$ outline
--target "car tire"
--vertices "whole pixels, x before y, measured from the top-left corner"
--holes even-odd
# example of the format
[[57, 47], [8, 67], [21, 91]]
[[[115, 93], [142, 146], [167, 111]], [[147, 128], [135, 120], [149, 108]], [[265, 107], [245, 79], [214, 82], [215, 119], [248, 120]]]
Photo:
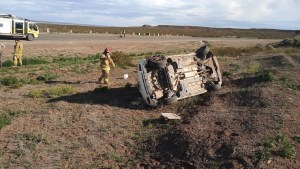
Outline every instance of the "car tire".
[[166, 57], [163, 55], [155, 55], [151, 56], [148, 60], [148, 62], [150, 66], [151, 67], [156, 69], [165, 67], [167, 63]]
[[221, 87], [222, 89], [221, 84], [218, 84], [220, 83], [209, 81], [211, 82], [206, 83], [206, 89], [209, 91], [217, 91], [221, 89]]
[[215, 90], [216, 91], [221, 89], [221, 84], [216, 84], [213, 86], [213, 90]]
[[34, 38], [33, 34], [28, 34], [26, 38], [28, 41], [32, 41]]
[[178, 103], [177, 102], [177, 96], [172, 96], [172, 97], [164, 99], [164, 102], [169, 105], [172, 104]]

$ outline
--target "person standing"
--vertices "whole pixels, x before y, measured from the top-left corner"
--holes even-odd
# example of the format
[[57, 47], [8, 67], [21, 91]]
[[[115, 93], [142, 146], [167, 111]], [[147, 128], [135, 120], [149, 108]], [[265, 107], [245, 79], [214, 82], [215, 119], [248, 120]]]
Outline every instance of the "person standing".
[[123, 31], [123, 36], [125, 39], [126, 34], [125, 29]]
[[99, 79], [100, 84], [110, 84], [109, 81], [109, 77], [110, 65], [112, 65], [114, 69], [115, 67], [115, 65], [110, 55], [110, 48], [105, 48], [104, 52], [101, 54], [100, 59], [100, 65], [102, 73], [100, 78]]
[[6, 47], [3, 43], [0, 42], [0, 65], [2, 68], [2, 57], [3, 51]]
[[23, 49], [23, 45], [19, 39], [17, 39], [15, 40], [14, 53], [13, 60], [14, 66], [22, 66], [22, 61]]

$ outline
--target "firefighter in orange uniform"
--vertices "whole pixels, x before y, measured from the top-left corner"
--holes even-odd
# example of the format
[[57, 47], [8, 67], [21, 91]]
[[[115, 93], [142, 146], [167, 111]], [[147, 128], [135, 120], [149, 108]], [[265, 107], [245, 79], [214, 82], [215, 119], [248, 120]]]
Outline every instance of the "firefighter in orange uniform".
[[22, 66], [22, 62], [23, 48], [23, 44], [19, 41], [21, 40], [17, 39], [15, 40], [14, 53], [13, 60], [14, 66]]
[[100, 59], [100, 65], [102, 73], [100, 78], [99, 79], [100, 84], [110, 84], [109, 82], [109, 78], [110, 64], [114, 69], [115, 67], [115, 65], [110, 55], [110, 48], [105, 48], [104, 52], [101, 54]]

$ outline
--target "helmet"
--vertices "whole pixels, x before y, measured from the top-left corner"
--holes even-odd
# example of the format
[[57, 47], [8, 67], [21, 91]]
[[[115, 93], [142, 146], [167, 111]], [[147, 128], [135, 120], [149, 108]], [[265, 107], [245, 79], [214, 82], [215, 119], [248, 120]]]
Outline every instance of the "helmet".
[[204, 59], [206, 59], [206, 55], [208, 54], [210, 50], [208, 46], [203, 46], [196, 51], [196, 56], [199, 58], [203, 60]]
[[110, 48], [105, 48], [104, 52], [110, 53], [108, 52], [110, 52]]

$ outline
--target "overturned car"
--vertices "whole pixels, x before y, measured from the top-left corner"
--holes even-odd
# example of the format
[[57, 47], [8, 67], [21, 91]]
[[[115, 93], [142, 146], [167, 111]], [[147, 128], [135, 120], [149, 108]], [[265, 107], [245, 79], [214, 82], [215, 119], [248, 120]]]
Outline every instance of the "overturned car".
[[138, 85], [140, 93], [147, 104], [154, 107], [161, 103], [171, 104], [175, 103], [179, 100], [205, 93], [209, 90], [217, 90], [221, 88], [222, 83], [222, 79], [220, 71], [220, 67], [216, 56], [210, 51], [208, 46], [203, 46], [194, 53], [168, 56], [160, 55], [154, 55], [146, 59], [141, 60], [138, 65]]

